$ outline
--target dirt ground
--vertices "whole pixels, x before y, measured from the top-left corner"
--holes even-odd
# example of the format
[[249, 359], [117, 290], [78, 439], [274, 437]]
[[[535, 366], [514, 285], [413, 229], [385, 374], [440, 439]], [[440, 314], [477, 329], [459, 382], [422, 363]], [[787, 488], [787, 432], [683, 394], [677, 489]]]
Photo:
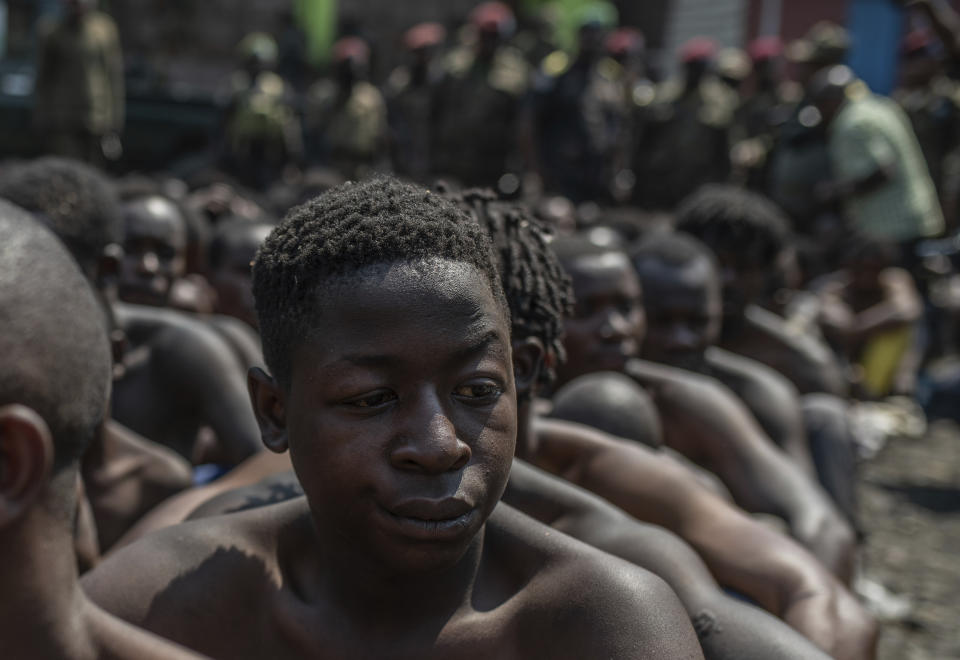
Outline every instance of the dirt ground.
[[932, 423], [922, 440], [894, 439], [862, 467], [859, 490], [862, 525], [867, 534], [864, 567], [866, 576], [896, 594], [908, 598], [914, 607], [904, 620], [884, 625], [879, 654], [880, 660], [960, 660], [960, 427], [950, 422]]

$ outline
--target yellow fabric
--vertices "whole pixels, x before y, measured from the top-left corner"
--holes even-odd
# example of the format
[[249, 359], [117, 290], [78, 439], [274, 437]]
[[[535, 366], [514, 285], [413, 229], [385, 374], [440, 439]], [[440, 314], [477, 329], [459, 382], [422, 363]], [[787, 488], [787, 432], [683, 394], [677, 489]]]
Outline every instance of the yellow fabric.
[[889, 393], [896, 377], [898, 369], [903, 358], [910, 347], [913, 335], [911, 326], [906, 326], [901, 328], [886, 331], [869, 340], [860, 357], [859, 363], [863, 371], [863, 386], [870, 393], [876, 396], [883, 396]]

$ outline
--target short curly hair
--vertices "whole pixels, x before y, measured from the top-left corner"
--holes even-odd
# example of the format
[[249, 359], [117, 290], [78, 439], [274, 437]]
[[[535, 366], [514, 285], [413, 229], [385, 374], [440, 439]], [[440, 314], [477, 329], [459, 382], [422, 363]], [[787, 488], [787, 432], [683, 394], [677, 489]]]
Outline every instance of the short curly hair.
[[[547, 362], [561, 365], [566, 356], [563, 341], [564, 318], [572, 312], [574, 298], [570, 280], [550, 246], [552, 231], [541, 221], [535, 218], [526, 207], [515, 203], [499, 201], [498, 195], [490, 189], [471, 189], [459, 193], [445, 192], [446, 196], [471, 215], [487, 233], [492, 241], [502, 283], [511, 314], [513, 338], [536, 337], [543, 342], [545, 350], [556, 358]], [[554, 367], [540, 370], [541, 385], [550, 386], [556, 375]]]
[[692, 235], [704, 243], [715, 252], [734, 255], [739, 264], [752, 267], [771, 268], [788, 244], [790, 233], [790, 224], [783, 212], [769, 199], [759, 194], [730, 185], [711, 184], [704, 186], [680, 204], [676, 214], [676, 229]]
[[296, 344], [309, 334], [310, 324], [319, 312], [316, 291], [327, 280], [348, 275], [371, 266], [436, 258], [466, 263], [476, 268], [488, 281], [495, 298], [506, 312], [507, 306], [497, 272], [489, 238], [450, 201], [423, 188], [388, 177], [379, 177], [361, 182], [351, 182], [337, 187], [290, 211], [261, 246], [253, 265], [253, 289], [265, 361], [281, 385], [288, 387], [291, 381], [290, 359]]
[[34, 214], [61, 239], [88, 275], [108, 244], [122, 243], [124, 231], [118, 198], [111, 184], [103, 174], [82, 162], [62, 157], [42, 157], [11, 168], [0, 182], [0, 197], [5, 199]]

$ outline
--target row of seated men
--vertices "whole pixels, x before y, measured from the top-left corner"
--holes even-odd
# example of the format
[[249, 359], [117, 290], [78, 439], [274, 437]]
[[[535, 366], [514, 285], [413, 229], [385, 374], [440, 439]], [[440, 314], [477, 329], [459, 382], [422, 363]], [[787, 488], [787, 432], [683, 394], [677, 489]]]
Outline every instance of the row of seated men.
[[[763, 297], [790, 239], [778, 210], [757, 195], [728, 187], [705, 187], [678, 209], [675, 226], [631, 245], [608, 230], [558, 236], [522, 206], [484, 191], [429, 190], [386, 177], [341, 185], [291, 210], [278, 225], [224, 221], [211, 244], [208, 284], [186, 278], [188, 227], [176, 200], [157, 191], [119, 194], [98, 172], [71, 161], [47, 158], [8, 167], [0, 185], [0, 297], [4, 374], [0, 385], [0, 532], [5, 542], [2, 657], [215, 657], [872, 658], [878, 627], [848, 589], [856, 567], [855, 444], [845, 415], [847, 379], [819, 334], [789, 325]], [[843, 269], [821, 288], [833, 311], [822, 322], [855, 364], [876, 337], [905, 328], [915, 318], [910, 283], [877, 246], [859, 241]], [[175, 310], [203, 297], [209, 285], [233, 317]]]

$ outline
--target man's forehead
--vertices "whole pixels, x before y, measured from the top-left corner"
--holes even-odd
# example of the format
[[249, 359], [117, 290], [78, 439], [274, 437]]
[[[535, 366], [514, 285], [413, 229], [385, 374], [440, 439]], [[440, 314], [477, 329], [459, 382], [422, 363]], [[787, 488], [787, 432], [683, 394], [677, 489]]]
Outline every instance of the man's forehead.
[[640, 270], [645, 287], [649, 291], [653, 289], [681, 289], [693, 291], [709, 291], [715, 289], [718, 285], [716, 268], [706, 257], [697, 257], [683, 264], [670, 264], [658, 259], [652, 259], [640, 264]]
[[469, 264], [444, 260], [376, 265], [329, 279], [316, 293], [317, 317], [316, 322], [328, 331], [358, 326], [362, 330], [379, 328], [382, 323], [421, 324], [428, 332], [431, 323], [442, 322], [446, 328], [452, 324], [468, 332], [467, 328], [478, 325], [509, 328], [509, 319], [503, 306], [499, 304], [486, 277]]
[[128, 232], [153, 234], [157, 233], [170, 234], [185, 234], [185, 221], [176, 205], [171, 202], [160, 197], [150, 197], [127, 204], [124, 208], [124, 215]]
[[580, 256], [567, 266], [575, 289], [628, 285], [632, 288], [639, 286], [639, 281], [626, 254], [619, 252], [609, 252], [600, 254]]

